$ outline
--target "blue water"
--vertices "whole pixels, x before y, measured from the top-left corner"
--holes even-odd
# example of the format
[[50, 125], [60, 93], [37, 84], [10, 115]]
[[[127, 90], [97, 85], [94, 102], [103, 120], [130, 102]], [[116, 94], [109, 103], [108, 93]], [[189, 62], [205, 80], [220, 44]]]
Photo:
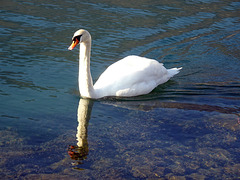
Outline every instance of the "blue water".
[[[1, 85], [0, 94], [1, 98], [0, 105], [1, 118], [0, 123], [0, 178], [5, 179], [152, 179], [162, 178], [167, 179], [236, 179], [240, 177], [240, 161], [239, 157], [240, 143], [240, 36], [240, 19], [239, 15], [240, 3], [236, 1], [219, 0], [153, 1], [49, 1], [11, 1], [1, 2], [0, 18], [1, 54], [0, 68]], [[80, 98], [78, 90], [78, 49], [71, 52], [67, 50], [74, 32], [81, 28], [87, 29], [92, 35], [91, 69], [93, 80], [96, 81], [99, 76], [109, 65], [126, 56], [133, 54], [154, 59], [165, 64], [165, 68], [184, 67], [179, 74], [147, 95], [129, 98], [115, 98], [92, 101], [86, 101]]]

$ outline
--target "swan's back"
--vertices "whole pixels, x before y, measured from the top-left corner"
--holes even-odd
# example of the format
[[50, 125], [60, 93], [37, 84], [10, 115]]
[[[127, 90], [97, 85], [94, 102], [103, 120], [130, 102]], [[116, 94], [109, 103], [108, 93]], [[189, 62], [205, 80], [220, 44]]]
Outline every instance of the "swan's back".
[[155, 60], [137, 56], [128, 56], [123, 59], [118, 61], [107, 68], [102, 74], [97, 81], [94, 86], [95, 91], [98, 96], [135, 96], [151, 92], [154, 88], [160, 84], [164, 83], [169, 80], [169, 78], [173, 76], [173, 72], [169, 73], [167, 69], [160, 63]]

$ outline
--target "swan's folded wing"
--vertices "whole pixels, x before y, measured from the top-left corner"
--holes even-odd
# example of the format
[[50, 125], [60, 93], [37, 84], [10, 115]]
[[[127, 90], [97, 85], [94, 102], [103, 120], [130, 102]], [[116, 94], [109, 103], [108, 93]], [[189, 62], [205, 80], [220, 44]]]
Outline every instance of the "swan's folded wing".
[[167, 70], [162, 66], [164, 65], [154, 60], [141, 57], [137, 56], [129, 56], [113, 64], [106, 69], [95, 84], [94, 89], [104, 94], [115, 96], [130, 96], [144, 94], [148, 93], [158, 85], [161, 80], [160, 78], [165, 76], [167, 74]]

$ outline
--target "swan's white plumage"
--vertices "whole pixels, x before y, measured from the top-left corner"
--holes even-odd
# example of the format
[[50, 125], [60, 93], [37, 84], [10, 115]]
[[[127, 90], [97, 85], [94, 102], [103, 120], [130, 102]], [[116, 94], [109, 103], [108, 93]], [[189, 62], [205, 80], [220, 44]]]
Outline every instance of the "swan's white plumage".
[[94, 89], [102, 96], [135, 96], [148, 93], [152, 91], [155, 87], [169, 80], [168, 72], [164, 66], [160, 63], [154, 60], [142, 57], [136, 56], [128, 56], [123, 59], [118, 61], [107, 68], [102, 74], [94, 85]]
[[[136, 96], [149, 93], [156, 87], [160, 84], [167, 82], [173, 76], [178, 73], [181, 68], [174, 68], [167, 70], [162, 64], [155, 60], [137, 56], [131, 55], [133, 56], [128, 56], [116, 62], [108, 67], [101, 75], [92, 88], [92, 82], [91, 76], [85, 78], [79, 77], [79, 82], [82, 79], [88, 82], [81, 83], [80, 90], [81, 95], [85, 97], [90, 98], [101, 98], [107, 96]], [[88, 50], [89, 52], [79, 52], [85, 54], [85, 56], [90, 56], [91, 43], [83, 41], [88, 38], [83, 36], [89, 36], [91, 42], [91, 36], [87, 31], [83, 30], [78, 30], [73, 36], [81, 35], [80, 46], [85, 46], [86, 51]], [[82, 63], [85, 61], [89, 61], [91, 57], [84, 57], [80, 55], [80, 66], [83, 65], [90, 66], [90, 63]], [[86, 72], [90, 72], [89, 69], [91, 67], [86, 67]], [[89, 74], [85, 73], [79, 72], [79, 74]], [[84, 92], [89, 91], [89, 94]], [[82, 92], [86, 93], [82, 95], [81, 91]], [[81, 87], [83, 86], [89, 86], [87, 87]]]

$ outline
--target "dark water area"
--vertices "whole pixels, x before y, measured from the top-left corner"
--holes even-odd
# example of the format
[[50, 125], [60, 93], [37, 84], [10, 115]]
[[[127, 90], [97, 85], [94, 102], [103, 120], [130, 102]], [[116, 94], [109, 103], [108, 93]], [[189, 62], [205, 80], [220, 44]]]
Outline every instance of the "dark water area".
[[[0, 52], [1, 56], [0, 67], [1, 86], [0, 93], [0, 179], [187, 179], [240, 179], [240, 173], [240, 31], [240, 1], [216, 0], [123, 1], [25, 1], [10, 0], [1, 2], [0, 17]], [[68, 51], [73, 33], [80, 28], [87, 29], [92, 35], [91, 69], [93, 80], [96, 81], [100, 74], [111, 64], [124, 57], [132, 54], [154, 59], [164, 64], [166, 68], [183, 67], [180, 73], [169, 81], [153, 90], [150, 94], [131, 98], [112, 98], [97, 100], [80, 99], [78, 89], [78, 50]]]

